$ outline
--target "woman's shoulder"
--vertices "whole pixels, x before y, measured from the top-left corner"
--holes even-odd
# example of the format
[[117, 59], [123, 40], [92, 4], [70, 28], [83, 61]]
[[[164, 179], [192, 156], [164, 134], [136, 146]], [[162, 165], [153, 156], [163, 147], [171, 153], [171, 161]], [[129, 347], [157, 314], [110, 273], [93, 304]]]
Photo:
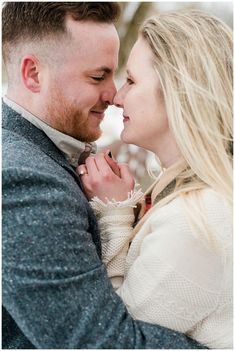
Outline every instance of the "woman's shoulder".
[[206, 188], [199, 191], [199, 196], [200, 196], [202, 200], [208, 208], [214, 208], [215, 212], [217, 210], [222, 210], [230, 212], [232, 211], [232, 206], [230, 205], [229, 204], [226, 198], [214, 190], [210, 188]]
[[163, 206], [158, 208], [158, 206], [153, 210], [149, 220], [151, 231], [160, 230], [174, 236], [174, 238], [178, 232], [180, 238], [182, 238], [184, 232], [188, 236], [190, 233], [195, 238], [202, 237], [205, 229], [215, 238], [222, 240], [225, 243], [231, 242], [232, 238], [232, 222], [233, 218], [232, 211], [232, 207], [227, 202], [225, 198], [213, 190], [205, 187], [205, 189], [198, 191], [194, 195], [193, 193], [186, 196], [178, 196]]
[[[205, 278], [204, 282], [208, 282], [208, 274], [210, 277], [209, 282], [214, 281], [213, 285], [220, 289], [225, 263], [224, 258], [226, 258], [226, 264], [230, 264], [232, 241], [232, 215], [226, 201], [219, 194], [209, 189], [205, 189], [199, 193], [199, 201], [190, 205], [185, 201], [183, 197], [179, 196], [160, 208], [154, 209], [145, 226], [145, 235], [142, 244], [142, 254], [145, 251], [148, 257], [152, 251], [152, 257], [157, 257], [166, 262], [186, 276], [190, 277], [197, 276], [200, 266], [200, 276]], [[208, 288], [207, 283], [203, 284]], [[202, 208], [199, 207], [203, 204]]]
[[183, 195], [179, 195], [174, 198], [162, 206], [156, 206], [155, 213], [166, 213], [169, 217], [169, 213], [170, 215], [179, 217], [184, 216], [184, 212], [181, 208], [185, 208], [186, 204], [190, 204], [194, 207], [202, 207], [211, 214], [209, 215], [215, 216], [219, 215], [219, 217], [224, 216], [232, 216], [232, 207], [222, 195], [210, 188], [205, 188], [195, 192], [190, 193], [185, 196]]

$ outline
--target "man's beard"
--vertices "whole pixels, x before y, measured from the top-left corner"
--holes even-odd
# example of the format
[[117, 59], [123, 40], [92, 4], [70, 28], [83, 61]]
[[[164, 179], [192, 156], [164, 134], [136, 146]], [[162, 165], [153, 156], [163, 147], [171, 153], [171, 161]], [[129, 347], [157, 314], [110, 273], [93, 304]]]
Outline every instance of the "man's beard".
[[51, 127], [82, 142], [92, 142], [96, 140], [100, 137], [102, 133], [99, 128], [91, 128], [89, 124], [89, 115], [84, 113], [74, 104], [68, 102], [58, 91], [54, 90], [54, 91], [50, 97], [50, 103], [47, 105], [46, 112], [48, 116], [49, 123]]

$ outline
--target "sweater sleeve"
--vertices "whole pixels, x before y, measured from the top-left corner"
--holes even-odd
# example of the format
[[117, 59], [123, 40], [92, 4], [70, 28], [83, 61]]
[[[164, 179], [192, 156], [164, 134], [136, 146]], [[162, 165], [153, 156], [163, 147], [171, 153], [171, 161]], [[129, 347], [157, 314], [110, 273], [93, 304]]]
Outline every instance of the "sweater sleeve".
[[107, 268], [108, 275], [111, 280], [113, 287], [116, 289], [122, 284], [124, 275], [125, 263], [132, 235], [134, 219], [134, 208], [139, 200], [144, 196], [140, 189], [131, 192], [126, 200], [121, 202], [117, 202], [114, 200], [105, 203], [95, 196], [90, 203], [97, 216], [99, 225], [101, 231], [102, 253], [102, 260]]

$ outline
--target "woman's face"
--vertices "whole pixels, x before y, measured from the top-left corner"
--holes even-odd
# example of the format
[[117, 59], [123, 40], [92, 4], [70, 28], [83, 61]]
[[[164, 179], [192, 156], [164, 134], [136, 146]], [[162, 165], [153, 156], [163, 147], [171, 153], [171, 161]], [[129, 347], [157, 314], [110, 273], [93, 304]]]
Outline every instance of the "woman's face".
[[169, 130], [167, 115], [163, 96], [158, 76], [153, 66], [153, 55], [150, 48], [143, 38], [139, 38], [132, 49], [127, 64], [127, 77], [126, 82], [123, 87], [119, 90], [114, 99], [114, 104], [119, 107], [123, 107], [124, 128], [121, 134], [121, 139], [126, 143], [134, 144], [157, 153], [160, 146], [162, 148], [169, 138], [173, 138]]

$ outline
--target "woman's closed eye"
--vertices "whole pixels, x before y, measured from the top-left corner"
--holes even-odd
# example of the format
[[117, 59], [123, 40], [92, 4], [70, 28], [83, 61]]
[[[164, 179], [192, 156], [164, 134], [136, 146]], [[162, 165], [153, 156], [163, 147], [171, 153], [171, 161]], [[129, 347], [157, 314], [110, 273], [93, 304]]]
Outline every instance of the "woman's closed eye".
[[126, 80], [127, 84], [130, 85], [134, 84], [133, 80], [131, 78], [127, 77]]

